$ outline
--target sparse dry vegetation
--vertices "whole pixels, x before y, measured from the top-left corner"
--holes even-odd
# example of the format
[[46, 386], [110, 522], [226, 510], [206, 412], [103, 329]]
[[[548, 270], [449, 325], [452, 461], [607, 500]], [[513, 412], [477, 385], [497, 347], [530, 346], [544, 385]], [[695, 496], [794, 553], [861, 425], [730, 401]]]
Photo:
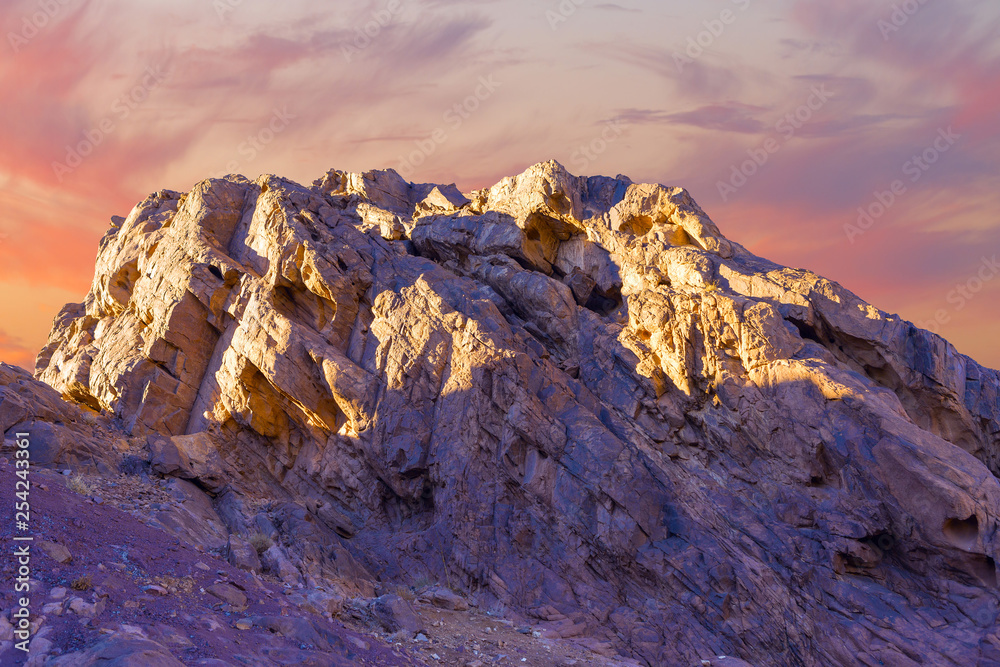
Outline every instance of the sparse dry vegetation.
[[257, 532], [248, 539], [250, 543], [259, 555], [263, 553], [272, 546], [273, 542], [269, 537], [260, 532]]
[[84, 496], [91, 496], [95, 494], [94, 489], [90, 482], [89, 482], [82, 477], [77, 475], [70, 478], [66, 485], [71, 491]]
[[506, 617], [507, 613], [507, 607], [501, 601], [497, 600], [490, 606], [487, 612], [487, 615], [498, 618], [502, 618]]
[[172, 594], [181, 593], [191, 593], [194, 589], [196, 585], [195, 579], [190, 576], [180, 577], [168, 576], [167, 575], [154, 577], [151, 582], [162, 587]]
[[74, 580], [71, 584], [71, 589], [78, 591], [86, 591], [92, 589], [92, 579], [91, 575], [84, 575]]

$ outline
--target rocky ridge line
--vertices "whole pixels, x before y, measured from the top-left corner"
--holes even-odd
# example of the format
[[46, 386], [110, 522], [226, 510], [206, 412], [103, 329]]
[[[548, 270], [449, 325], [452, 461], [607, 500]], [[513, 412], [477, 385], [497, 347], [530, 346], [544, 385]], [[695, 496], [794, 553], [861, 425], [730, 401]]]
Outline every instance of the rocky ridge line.
[[[848, 664], [863, 656], [873, 664], [983, 664], [1000, 659], [996, 581], [1000, 407], [998, 374], [957, 353], [946, 341], [862, 301], [834, 282], [760, 259], [728, 239], [684, 190], [605, 177], [575, 177], [553, 161], [466, 196], [453, 186], [408, 184], [392, 170], [355, 174], [332, 171], [309, 188], [272, 176], [204, 181], [187, 194], [164, 191], [143, 200], [102, 239], [92, 288], [85, 301], [60, 312], [35, 374], [69, 398], [113, 417], [132, 436], [146, 436], [152, 469], [191, 480], [212, 498], [232, 549], [267, 520], [283, 535], [273, 557], [287, 583], [402, 581], [419, 575], [453, 583], [484, 605], [500, 603], [536, 621], [609, 642], [621, 653], [653, 665], [690, 664], [709, 655], [733, 654], [757, 665]], [[246, 510], [259, 497], [279, 500], [265, 517]]]

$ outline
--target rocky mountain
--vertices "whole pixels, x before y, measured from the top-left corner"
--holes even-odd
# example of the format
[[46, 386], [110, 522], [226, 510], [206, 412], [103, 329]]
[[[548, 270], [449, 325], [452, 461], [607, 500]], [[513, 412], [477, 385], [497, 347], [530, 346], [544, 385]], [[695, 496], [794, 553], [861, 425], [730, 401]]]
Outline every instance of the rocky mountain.
[[[685, 190], [606, 177], [577, 177], [550, 161], [466, 195], [453, 186], [408, 183], [392, 170], [357, 174], [331, 171], [309, 188], [274, 176], [203, 181], [187, 194], [161, 190], [114, 223], [100, 244], [93, 286], [83, 302], [64, 307], [37, 362], [36, 380], [6, 378], [0, 413], [4, 432], [37, 432], [37, 463], [174, 480], [201, 508], [192, 520], [160, 522], [189, 542], [296, 591], [335, 590], [345, 598], [370, 598], [392, 586], [440, 584], [473, 604], [527, 624], [538, 637], [571, 641], [609, 659], [645, 665], [759, 665], [1000, 665], [996, 560], [1000, 502], [1000, 378], [937, 336], [868, 304], [832, 281], [761, 259], [727, 238]], [[41, 382], [79, 406], [57, 405]], [[274, 543], [262, 550], [247, 546], [262, 535]], [[71, 407], [86, 418], [57, 416]]]

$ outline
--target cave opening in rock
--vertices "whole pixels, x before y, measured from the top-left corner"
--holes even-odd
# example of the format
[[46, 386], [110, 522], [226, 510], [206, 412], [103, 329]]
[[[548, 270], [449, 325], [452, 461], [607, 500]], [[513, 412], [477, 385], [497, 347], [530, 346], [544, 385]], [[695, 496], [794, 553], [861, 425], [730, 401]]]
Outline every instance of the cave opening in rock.
[[945, 521], [942, 529], [945, 536], [954, 546], [964, 550], [970, 550], [975, 547], [979, 533], [978, 518], [974, 515], [964, 519], [950, 518]]
[[638, 236], [644, 236], [652, 230], [653, 224], [653, 220], [650, 216], [642, 215], [638, 215], [631, 218], [621, 226], [620, 230]]
[[823, 345], [825, 344], [821, 338], [817, 329], [813, 326], [803, 321], [793, 318], [786, 318], [786, 320], [795, 326], [803, 340], [810, 340]]

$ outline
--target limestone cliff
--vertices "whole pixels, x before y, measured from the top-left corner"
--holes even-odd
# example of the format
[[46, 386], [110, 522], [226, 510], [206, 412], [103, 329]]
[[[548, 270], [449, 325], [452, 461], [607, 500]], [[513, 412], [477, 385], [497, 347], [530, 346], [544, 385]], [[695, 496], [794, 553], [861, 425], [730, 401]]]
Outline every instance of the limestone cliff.
[[[262, 564], [290, 583], [443, 580], [485, 605], [498, 603], [567, 634], [595, 638], [648, 665], [688, 665], [716, 654], [736, 655], [755, 665], [980, 665], [1000, 663], [996, 565], [1000, 508], [1000, 379], [939, 337], [869, 305], [834, 282], [761, 259], [726, 237], [684, 190], [614, 178], [574, 176], [553, 161], [466, 195], [453, 186], [408, 184], [392, 170], [355, 174], [331, 171], [309, 188], [274, 176], [203, 181], [187, 194], [165, 191], [150, 196], [112, 226], [101, 242], [92, 289], [84, 301], [60, 312], [35, 374], [68, 398], [114, 417], [130, 435], [146, 437], [153, 469], [192, 480], [211, 495], [236, 544], [268, 521], [284, 536]], [[246, 509], [258, 499], [276, 500], [269, 513]]]

